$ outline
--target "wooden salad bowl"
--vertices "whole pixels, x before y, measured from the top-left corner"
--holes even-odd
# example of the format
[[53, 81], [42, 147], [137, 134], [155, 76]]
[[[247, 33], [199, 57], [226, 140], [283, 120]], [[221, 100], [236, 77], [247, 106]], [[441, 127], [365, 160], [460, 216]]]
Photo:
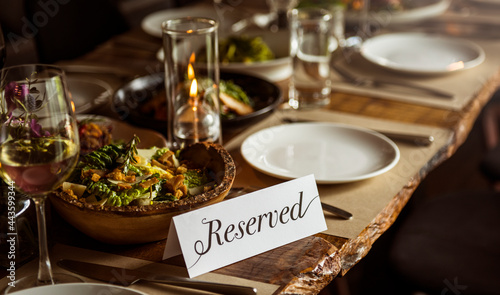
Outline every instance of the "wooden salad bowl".
[[157, 241], [167, 238], [171, 220], [173, 216], [222, 201], [226, 196], [231, 188], [235, 177], [235, 165], [231, 156], [220, 144], [203, 142], [190, 145], [181, 151], [181, 157], [200, 167], [206, 167], [212, 171], [216, 177], [217, 186], [213, 189], [201, 194], [175, 201], [142, 206], [106, 206], [84, 203], [61, 193], [50, 194], [51, 204], [63, 219], [85, 234], [101, 242], [112, 244], [136, 244]]

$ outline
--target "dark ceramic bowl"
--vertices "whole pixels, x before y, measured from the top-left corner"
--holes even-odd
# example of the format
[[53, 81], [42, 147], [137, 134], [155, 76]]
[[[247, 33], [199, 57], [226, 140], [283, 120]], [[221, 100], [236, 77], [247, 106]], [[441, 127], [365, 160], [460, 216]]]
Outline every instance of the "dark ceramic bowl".
[[[112, 107], [122, 120], [126, 120], [140, 126], [156, 130], [165, 134], [167, 126], [166, 113], [164, 109], [165, 105], [159, 106], [153, 103], [153, 99], [163, 98], [165, 102], [165, 96], [164, 73], [162, 72], [136, 78], [127, 83], [113, 94]], [[282, 101], [282, 92], [280, 88], [274, 84], [262, 78], [241, 73], [221, 72], [220, 80], [231, 80], [236, 84], [240, 86], [255, 103], [254, 107], [255, 111], [250, 114], [229, 119], [222, 118], [222, 127], [228, 127], [247, 123], [257, 118], [271, 113]]]

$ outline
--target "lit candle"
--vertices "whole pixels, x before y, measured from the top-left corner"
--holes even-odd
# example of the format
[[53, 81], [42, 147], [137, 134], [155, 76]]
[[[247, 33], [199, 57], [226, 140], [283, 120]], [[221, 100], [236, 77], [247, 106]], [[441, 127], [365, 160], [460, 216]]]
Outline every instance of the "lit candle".
[[188, 77], [193, 80], [192, 81], [191, 83], [189, 92], [190, 102], [192, 108], [193, 116], [193, 125], [194, 141], [197, 142], [199, 141], [198, 120], [198, 115], [197, 111], [199, 95], [198, 97], [198, 84], [196, 79], [194, 75], [194, 70], [191, 64], [189, 64], [188, 69]]
[[190, 80], [195, 78], [194, 68], [193, 67], [191, 62], [190, 64], [189, 62], [187, 71], [188, 79], [190, 79]]
[[193, 111], [195, 111], [198, 103], [198, 89], [197, 82], [196, 78], [194, 78], [191, 83], [189, 94], [193, 108]]

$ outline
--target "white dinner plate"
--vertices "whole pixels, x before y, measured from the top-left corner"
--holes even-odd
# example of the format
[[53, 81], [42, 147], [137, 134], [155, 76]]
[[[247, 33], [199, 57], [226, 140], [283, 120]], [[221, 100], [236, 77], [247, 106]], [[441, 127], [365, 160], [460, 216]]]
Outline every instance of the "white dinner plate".
[[107, 83], [101, 80], [84, 76], [67, 74], [68, 88], [72, 99], [75, 105], [75, 113], [79, 114], [88, 112], [108, 102], [113, 92], [112, 87]]
[[500, 0], [472, 0], [473, 3], [487, 5], [491, 5], [493, 6], [500, 5]]
[[65, 295], [69, 294], [74, 295], [88, 295], [103, 294], [126, 295], [146, 295], [146, 293], [141, 292], [128, 288], [107, 284], [85, 283], [67, 283], [65, 284], [60, 284], [45, 286], [36, 287], [28, 289], [15, 292], [16, 295]]
[[419, 74], [442, 74], [460, 71], [478, 66], [484, 61], [485, 57], [484, 50], [476, 44], [470, 41], [451, 37], [432, 35], [421, 33], [395, 33], [391, 34], [380, 35], [369, 39], [364, 42], [361, 49], [361, 55], [369, 61], [384, 68], [400, 72]]
[[215, 5], [208, 5], [203, 4], [199, 5], [194, 5], [187, 7], [174, 8], [155, 12], [146, 16], [141, 22], [141, 28], [147, 33], [153, 36], [160, 38], [162, 37], [162, 30], [161, 25], [164, 20], [186, 17], [204, 17], [218, 20], [222, 27], [219, 27], [219, 32], [222, 33], [228, 31], [230, 25], [239, 20], [239, 13], [234, 10], [221, 10], [217, 11]]
[[[402, 10], [391, 11], [386, 9], [369, 11], [370, 24], [385, 26], [389, 24], [393, 25], [396, 24], [403, 24], [415, 22], [438, 16], [445, 12], [451, 4], [452, 0], [426, 0], [422, 1], [406, 0], [400, 1], [402, 6]], [[348, 11], [346, 13], [346, 22], [351, 23], [357, 22], [360, 20], [359, 13]]]
[[370, 178], [381, 174], [389, 170], [396, 165], [400, 156], [399, 150], [395, 143], [380, 133], [367, 129], [348, 125], [333, 123], [310, 123], [298, 123], [275, 126], [257, 132], [246, 138], [241, 147], [242, 156], [253, 168], [266, 174], [282, 179], [292, 179], [312, 174], [314, 174], [317, 184], [327, 184], [351, 182]]

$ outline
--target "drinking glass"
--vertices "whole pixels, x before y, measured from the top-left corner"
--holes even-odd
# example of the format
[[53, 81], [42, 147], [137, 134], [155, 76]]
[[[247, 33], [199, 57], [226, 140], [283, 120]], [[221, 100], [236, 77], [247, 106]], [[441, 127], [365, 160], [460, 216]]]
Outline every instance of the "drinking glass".
[[[45, 216], [45, 202], [47, 195], [63, 183], [70, 174], [75, 166], [78, 158], [80, 149], [77, 125], [72, 106], [69, 97], [64, 72], [59, 68], [48, 65], [22, 65], [2, 69], [0, 73], [0, 109], [1, 113], [0, 142], [0, 175], [9, 186], [8, 199], [9, 204], [14, 206], [16, 202], [16, 194], [24, 194], [28, 196], [34, 201], [38, 226], [39, 250], [39, 266], [37, 275], [19, 279], [11, 276], [5, 293], [13, 292], [32, 287], [60, 283], [75, 282], [82, 281], [76, 277], [63, 274], [53, 274], [48, 252]], [[11, 218], [9, 222], [9, 229], [15, 230], [15, 219]], [[15, 240], [15, 232], [10, 233]]]
[[322, 107], [330, 103], [331, 86], [330, 67], [330, 61], [332, 52], [337, 48], [338, 44], [333, 32], [333, 21], [332, 14], [327, 10], [319, 8], [307, 7], [292, 10], [291, 20], [290, 54], [292, 61], [293, 71], [289, 86], [289, 105], [295, 109], [302, 109]]
[[171, 148], [176, 149], [195, 142], [208, 141], [221, 143], [222, 139], [220, 119], [219, 85], [218, 25], [215, 20], [206, 18], [190, 17], [167, 20], [162, 23], [165, 67], [165, 84], [169, 115], [168, 138]]

